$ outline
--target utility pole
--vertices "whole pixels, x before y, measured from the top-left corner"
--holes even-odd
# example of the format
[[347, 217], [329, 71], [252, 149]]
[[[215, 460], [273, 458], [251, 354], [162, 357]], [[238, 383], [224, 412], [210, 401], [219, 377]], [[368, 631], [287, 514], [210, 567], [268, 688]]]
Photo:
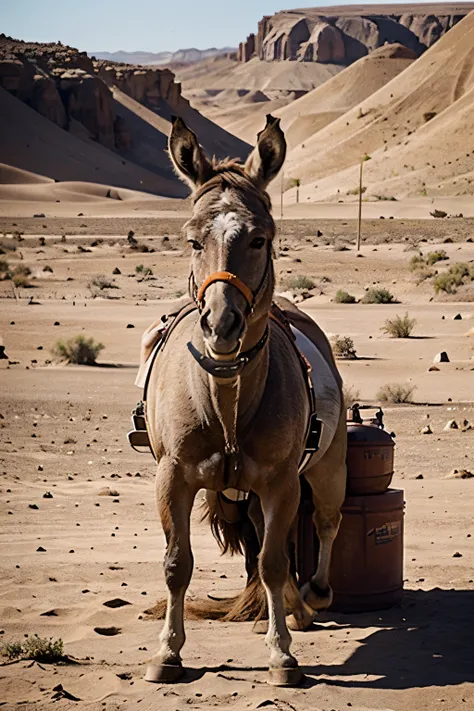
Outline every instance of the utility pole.
[[358, 216], [358, 220], [357, 243], [357, 252], [361, 251], [360, 250], [361, 236], [361, 226], [362, 204], [362, 197], [363, 175], [363, 167], [364, 159], [361, 159], [360, 164], [359, 187], [359, 197]]

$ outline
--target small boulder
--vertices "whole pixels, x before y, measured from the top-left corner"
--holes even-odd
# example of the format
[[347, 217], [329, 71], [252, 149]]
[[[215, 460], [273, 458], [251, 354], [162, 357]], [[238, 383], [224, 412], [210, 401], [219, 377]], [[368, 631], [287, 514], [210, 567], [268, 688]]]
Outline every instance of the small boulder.
[[453, 318], [453, 320], [462, 320], [462, 317], [460, 313], [456, 314]]
[[440, 368], [434, 365], [433, 365], [428, 368], [428, 372], [439, 372], [440, 370]]
[[451, 473], [445, 478], [450, 479], [469, 479], [474, 478], [474, 473], [466, 469], [453, 469]]
[[422, 434], [433, 434], [433, 432], [429, 424], [422, 428], [421, 433]]
[[115, 267], [112, 273], [114, 275], [120, 275], [121, 273], [120, 269], [117, 267]]
[[444, 431], [456, 430], [460, 428], [455, 420], [451, 420], [447, 422], [444, 428]]
[[447, 352], [444, 351], [439, 353], [434, 357], [433, 362], [435, 363], [450, 362]]

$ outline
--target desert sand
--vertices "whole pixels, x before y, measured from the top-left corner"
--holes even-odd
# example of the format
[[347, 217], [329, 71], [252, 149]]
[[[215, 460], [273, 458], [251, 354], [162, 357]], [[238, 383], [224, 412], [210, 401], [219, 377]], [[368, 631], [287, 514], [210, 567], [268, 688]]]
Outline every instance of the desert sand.
[[[301, 304], [331, 334], [351, 335], [360, 358], [339, 363], [346, 383], [359, 391], [362, 402], [375, 404], [377, 387], [391, 381], [415, 384], [414, 405], [386, 406], [386, 424], [397, 436], [395, 486], [406, 491], [405, 597], [402, 606], [386, 611], [354, 615], [322, 613], [311, 631], [294, 633], [294, 648], [307, 677], [300, 689], [275, 689], [266, 684], [264, 639], [251, 633], [251, 623], [188, 620], [184, 659], [188, 672], [182, 684], [150, 686], [142, 680], [147, 658], [156, 647], [160, 625], [144, 613], [165, 594], [162, 568], [163, 538], [154, 507], [153, 459], [131, 451], [126, 441], [130, 412], [141, 393], [134, 385], [141, 332], [186, 289], [188, 255], [179, 233], [187, 208], [126, 217], [98, 213], [110, 200], [86, 203], [95, 207], [95, 217], [77, 217], [76, 203], [57, 204], [63, 214], [44, 218], [2, 217], [0, 228], [6, 235], [24, 231], [22, 238], [7, 236], [2, 241], [9, 264], [30, 266], [32, 288], [20, 289], [15, 300], [9, 281], [0, 282], [2, 341], [9, 360], [0, 361], [1, 390], [2, 638], [6, 641], [34, 634], [62, 639], [75, 664], [6, 663], [0, 673], [0, 695], [7, 710], [22, 704], [40, 711], [59, 698], [62, 708], [180, 710], [190, 707], [224, 709], [270, 708], [303, 711], [355, 708], [359, 711], [431, 711], [435, 708], [474, 709], [472, 626], [474, 622], [472, 480], [446, 479], [455, 468], [473, 470], [474, 430], [443, 430], [449, 419], [474, 421], [473, 395], [474, 313], [470, 302], [434, 300], [429, 281], [417, 286], [407, 267], [415, 242], [425, 253], [441, 246], [453, 261], [473, 261], [472, 220], [366, 220], [361, 260], [354, 251], [354, 220], [284, 220], [277, 268], [281, 290], [290, 275], [309, 274], [316, 281], [315, 294]], [[222, 558], [197, 509], [193, 517], [194, 575], [188, 596], [192, 599], [236, 594], [244, 583], [243, 560]], [[50, 361], [53, 343], [81, 332], [106, 345], [97, 367], [63, 366]], [[360, 298], [368, 285], [385, 285], [400, 299], [397, 305], [336, 305], [332, 300], [340, 285]], [[388, 339], [379, 331], [386, 318], [406, 311], [418, 320], [412, 339]], [[115, 285], [94, 298], [89, 283], [103, 274]], [[132, 228], [139, 244], [157, 251], [140, 254], [130, 248], [126, 235]], [[447, 349], [451, 361], [428, 373], [434, 355]], [[135, 269], [140, 263], [154, 271], [150, 279], [138, 281]], [[109, 608], [104, 603], [120, 598], [122, 607]], [[429, 421], [434, 435], [420, 434]]]

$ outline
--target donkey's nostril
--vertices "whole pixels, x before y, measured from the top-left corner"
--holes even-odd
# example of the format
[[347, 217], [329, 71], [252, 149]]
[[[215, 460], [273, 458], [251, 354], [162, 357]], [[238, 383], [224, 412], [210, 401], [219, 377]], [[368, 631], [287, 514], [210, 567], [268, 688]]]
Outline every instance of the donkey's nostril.
[[209, 308], [201, 315], [200, 322], [202, 330], [205, 336], [206, 337], [210, 337], [212, 330], [209, 325], [208, 321], [208, 317], [210, 312]]

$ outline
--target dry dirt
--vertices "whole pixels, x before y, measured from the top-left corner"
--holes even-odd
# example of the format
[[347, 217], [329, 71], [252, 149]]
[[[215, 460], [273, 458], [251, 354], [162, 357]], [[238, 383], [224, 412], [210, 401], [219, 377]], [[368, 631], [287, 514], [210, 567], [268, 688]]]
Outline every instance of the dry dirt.
[[[300, 689], [277, 689], [266, 685], [267, 654], [263, 638], [253, 636], [250, 623], [188, 622], [184, 661], [188, 671], [183, 682], [171, 687], [147, 684], [142, 679], [147, 659], [157, 646], [161, 623], [144, 620], [143, 612], [165, 593], [162, 569], [163, 539], [154, 504], [153, 459], [129, 450], [126, 439], [130, 412], [141, 393], [134, 385], [141, 332], [186, 289], [188, 259], [178, 234], [187, 208], [170, 203], [163, 214], [115, 218], [112, 213], [77, 218], [76, 208], [34, 219], [32, 206], [22, 217], [2, 217], [0, 232], [24, 231], [22, 240], [6, 237], [1, 241], [10, 265], [26, 264], [32, 271], [31, 288], [19, 290], [15, 299], [9, 280], [0, 282], [1, 313], [0, 332], [9, 360], [0, 360], [1, 404], [0, 410], [1, 638], [7, 642], [31, 634], [64, 639], [65, 652], [78, 660], [73, 664], [4, 663], [0, 672], [1, 708], [51, 709], [58, 683], [78, 700], [59, 699], [58, 709], [158, 710], [267, 708], [282, 711], [421, 711], [474, 709], [474, 518], [474, 479], [446, 479], [454, 468], [474, 470], [474, 429], [443, 431], [447, 420], [474, 422], [474, 347], [472, 303], [437, 299], [428, 280], [417, 286], [407, 266], [415, 241], [425, 253], [441, 246], [449, 256], [447, 263], [474, 260], [472, 220], [366, 221], [361, 259], [356, 257], [352, 220], [284, 220], [277, 266], [282, 289], [289, 277], [302, 274], [312, 276], [317, 286], [303, 306], [331, 334], [351, 335], [361, 358], [339, 362], [346, 382], [360, 391], [361, 401], [374, 404], [378, 386], [391, 381], [415, 384], [414, 405], [386, 406], [387, 428], [397, 433], [395, 487], [404, 488], [406, 505], [405, 594], [402, 606], [387, 611], [353, 615], [321, 614], [311, 631], [293, 634], [293, 648], [307, 677]], [[189, 596], [234, 595], [244, 584], [243, 560], [223, 558], [196, 510], [193, 520], [194, 573]], [[84, 332], [105, 344], [99, 367], [72, 367], [49, 363], [54, 342]], [[340, 305], [331, 300], [341, 286], [359, 298], [372, 285], [388, 287], [401, 302], [395, 305]], [[379, 331], [386, 318], [406, 311], [418, 320], [412, 339], [391, 340]], [[93, 298], [89, 282], [103, 274], [116, 285]], [[447, 350], [451, 361], [428, 373], [436, 352]], [[126, 234], [132, 229], [139, 244], [157, 251], [140, 253], [130, 248]], [[103, 604], [115, 597], [130, 603], [114, 610]], [[142, 282], [135, 268], [141, 264], [154, 271]], [[94, 629], [116, 626], [118, 634], [105, 637]], [[420, 434], [429, 420], [434, 434]], [[106, 485], [115, 495], [97, 496]]]

